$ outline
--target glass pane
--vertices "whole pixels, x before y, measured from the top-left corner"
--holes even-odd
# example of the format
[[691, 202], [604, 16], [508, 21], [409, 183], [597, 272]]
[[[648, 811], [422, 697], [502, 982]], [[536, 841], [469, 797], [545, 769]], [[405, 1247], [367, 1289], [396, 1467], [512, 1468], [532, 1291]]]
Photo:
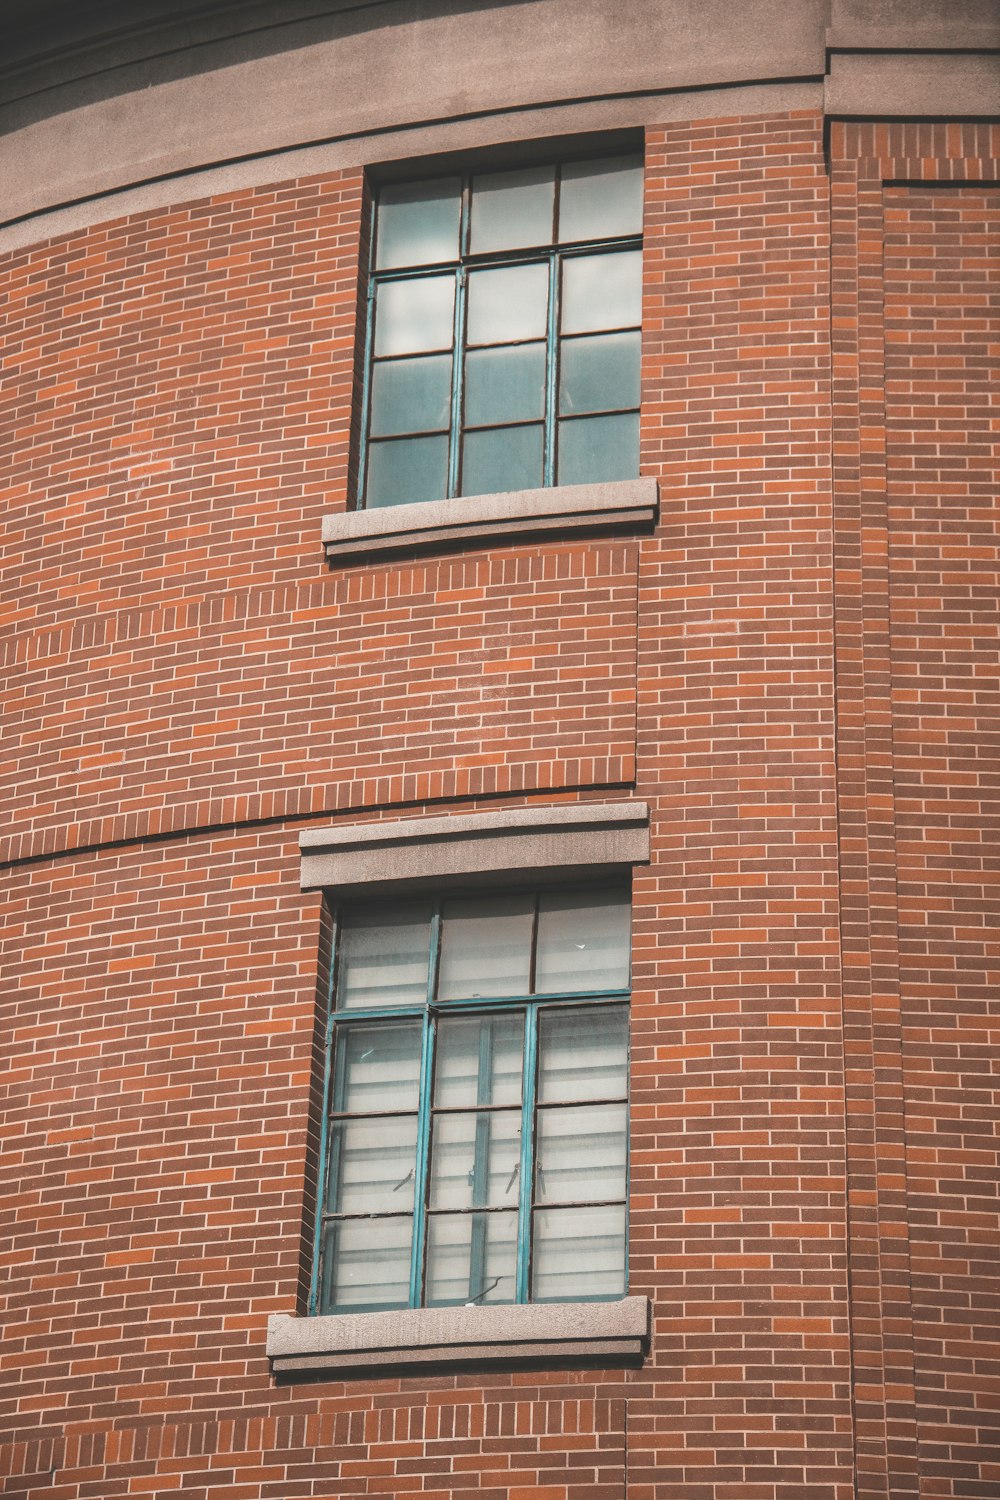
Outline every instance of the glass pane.
[[327, 1208], [330, 1213], [412, 1212], [417, 1131], [416, 1115], [358, 1119], [333, 1123], [330, 1139], [330, 1173]]
[[523, 1014], [441, 1019], [438, 1026], [435, 1071], [434, 1102], [439, 1107], [516, 1104], [521, 1101], [523, 1057]]
[[630, 968], [630, 900], [628, 891], [584, 890], [564, 892], [544, 892], [540, 893], [536, 964], [535, 992], [542, 993], [593, 992], [628, 988]]
[[421, 1022], [413, 1021], [342, 1026], [338, 1028], [332, 1108], [334, 1112], [369, 1113], [417, 1109], [421, 1043]]
[[344, 913], [339, 950], [338, 1009], [356, 1009], [422, 1003], [427, 995], [429, 960], [431, 904], [428, 900], [380, 904], [375, 907], [348, 907]]
[[598, 239], [627, 234], [640, 234], [642, 230], [643, 194], [643, 167], [640, 157], [613, 157], [594, 161], [570, 163], [563, 166], [560, 186], [559, 238], [561, 242]]
[[450, 418], [452, 359], [450, 354], [374, 363], [372, 371], [370, 432], [375, 436], [448, 428]]
[[529, 265], [472, 271], [468, 278], [468, 311], [467, 344], [502, 344], [519, 340], [544, 339], [547, 331], [548, 263], [535, 263]]
[[539, 1016], [539, 1050], [538, 1099], [543, 1103], [577, 1100], [623, 1098], [628, 1090], [628, 1012], [626, 1006], [592, 1006], [583, 1010], [546, 1008]]
[[636, 331], [591, 337], [562, 339], [560, 353], [560, 412], [564, 414], [590, 412], [640, 406], [640, 333]]
[[452, 178], [412, 184], [401, 184], [383, 189], [379, 197], [376, 265], [378, 269], [424, 265], [458, 258], [461, 198], [461, 179]]
[[534, 1213], [532, 1296], [534, 1301], [549, 1301], [622, 1297], [625, 1292], [625, 1205], [613, 1205], [598, 1208], [542, 1209]]
[[588, 256], [567, 256], [562, 263], [561, 331], [566, 334], [639, 326], [641, 322], [641, 251], [627, 251]]
[[465, 423], [470, 426], [541, 419], [544, 414], [546, 346], [541, 344], [478, 349], [469, 352], [466, 357], [465, 398]]
[[[521, 1140], [521, 1113], [519, 1109], [495, 1111], [483, 1111], [473, 1114], [437, 1115], [434, 1120], [432, 1138], [430, 1207], [458, 1209], [517, 1205]], [[601, 1193], [601, 1198], [613, 1197], [614, 1193]]]
[[543, 1109], [537, 1113], [535, 1201], [544, 1203], [589, 1202], [624, 1198], [626, 1193], [626, 1106], [621, 1104]]
[[482, 428], [466, 433], [463, 442], [461, 495], [473, 495], [499, 493], [541, 487], [543, 475], [543, 429], [541, 425], [492, 428]]
[[431, 1215], [429, 1222], [427, 1253], [426, 1300], [428, 1305], [464, 1303], [514, 1302], [516, 1295], [517, 1213], [500, 1212], [465, 1215]]
[[492, 996], [522, 995], [527, 993], [533, 918], [533, 900], [521, 895], [495, 895], [486, 897], [459, 898], [446, 903], [443, 911], [438, 1000], [448, 1000]]
[[333, 1224], [324, 1232], [323, 1306], [325, 1310], [369, 1310], [407, 1306], [409, 1302], [409, 1280], [412, 1231], [412, 1217], [349, 1220]]
[[496, 250], [550, 244], [553, 238], [554, 168], [547, 166], [475, 176], [472, 186], [470, 248], [473, 253]]
[[639, 441], [639, 423], [638, 412], [619, 415], [574, 419], [559, 423], [558, 484], [586, 483], [638, 477]]
[[372, 443], [369, 448], [366, 505], [371, 508], [441, 499], [447, 496], [448, 436], [439, 436], [385, 440]]
[[375, 336], [374, 351], [376, 355], [395, 355], [449, 349], [453, 346], [455, 275], [442, 275], [381, 283], [376, 291]]

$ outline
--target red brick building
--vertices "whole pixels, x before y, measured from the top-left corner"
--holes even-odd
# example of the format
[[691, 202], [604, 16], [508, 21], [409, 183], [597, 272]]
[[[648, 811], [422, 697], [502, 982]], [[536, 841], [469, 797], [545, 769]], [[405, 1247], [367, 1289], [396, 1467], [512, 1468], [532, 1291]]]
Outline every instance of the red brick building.
[[3, 298], [5, 922], [7, 1236], [0, 1494], [19, 1500], [280, 1500], [419, 1496], [431, 1500], [890, 1500], [1000, 1496], [996, 1098], [999, 717], [993, 372], [1000, 328], [1000, 19], [990, 2], [555, 0], [93, 4], [5, 7], [0, 294]]

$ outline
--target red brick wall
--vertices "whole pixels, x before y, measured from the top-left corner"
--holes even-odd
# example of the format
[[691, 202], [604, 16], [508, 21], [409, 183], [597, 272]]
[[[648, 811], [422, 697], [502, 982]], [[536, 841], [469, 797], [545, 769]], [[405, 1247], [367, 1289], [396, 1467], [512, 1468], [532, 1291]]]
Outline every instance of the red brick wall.
[[[656, 536], [548, 543], [326, 573], [318, 540], [321, 513], [345, 504], [361, 205], [357, 174], [244, 193], [105, 226], [8, 258], [11, 368], [0, 427], [13, 470], [4, 697], [18, 794], [12, 803], [3, 939], [15, 1051], [3, 1159], [14, 1168], [0, 1493], [18, 1500], [106, 1500], [134, 1494], [216, 1500], [421, 1496], [453, 1500], [808, 1500], [996, 1493], [986, 1441], [990, 1157], [985, 1137], [992, 671], [992, 566], [981, 477], [985, 442], [986, 192], [883, 187], [883, 180], [966, 180], [989, 146], [984, 127], [835, 127], [828, 172], [818, 116], [676, 124], [648, 135], [643, 469], [664, 481]], [[262, 1353], [267, 1313], [295, 1310], [304, 1267], [321, 903], [298, 892], [298, 828], [329, 818], [634, 793], [653, 804], [654, 862], [635, 879], [631, 1287], [655, 1299], [654, 1351], [641, 1371], [553, 1370], [274, 1385]]]

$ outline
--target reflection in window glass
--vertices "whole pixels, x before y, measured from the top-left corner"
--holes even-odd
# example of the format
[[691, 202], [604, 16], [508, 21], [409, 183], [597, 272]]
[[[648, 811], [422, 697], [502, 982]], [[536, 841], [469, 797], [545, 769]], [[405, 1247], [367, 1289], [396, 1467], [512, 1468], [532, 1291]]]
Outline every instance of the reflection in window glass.
[[630, 904], [627, 892], [585, 888], [577, 891], [541, 892], [539, 900], [538, 932], [535, 988], [538, 993], [625, 989], [629, 982], [630, 930]]
[[561, 414], [592, 413], [638, 406], [640, 390], [640, 334], [637, 331], [562, 339], [559, 408]]
[[412, 1217], [376, 1219], [347, 1219], [334, 1222], [326, 1232], [324, 1264], [327, 1269], [325, 1304], [347, 1311], [373, 1310], [406, 1306], [408, 1299], [412, 1230]]
[[452, 359], [450, 354], [375, 362], [372, 373], [371, 410], [371, 432], [373, 437], [447, 429], [449, 421], [451, 396]]
[[539, 1023], [538, 1099], [543, 1104], [563, 1101], [623, 1098], [627, 1092], [628, 1064], [628, 1016], [626, 1006], [614, 1006], [586, 1012], [555, 1007], [542, 1013]]
[[376, 268], [383, 269], [453, 261], [458, 256], [462, 183], [460, 177], [435, 181], [385, 187], [380, 194], [377, 224]]
[[468, 277], [468, 317], [467, 340], [470, 345], [502, 344], [544, 338], [546, 333], [549, 273], [546, 264], [536, 263], [522, 266], [475, 271]]
[[612, 157], [593, 161], [567, 163], [562, 167], [559, 216], [559, 238], [561, 242], [604, 239], [628, 234], [637, 235], [642, 231], [643, 185], [641, 158]]
[[595, 1202], [624, 1198], [625, 1193], [627, 1136], [625, 1104], [590, 1105], [581, 1108], [563, 1107], [539, 1111], [536, 1156], [536, 1201], [545, 1204]]
[[592, 1300], [618, 1298], [625, 1294], [625, 1209], [623, 1204], [537, 1210], [534, 1216], [532, 1298], [536, 1301]]
[[370, 1117], [336, 1122], [331, 1129], [329, 1211], [346, 1214], [412, 1212], [413, 1206], [417, 1132], [417, 1115], [384, 1118]]
[[427, 1305], [508, 1303], [514, 1300], [517, 1253], [517, 1211], [463, 1215], [430, 1215], [427, 1260]]
[[408, 1020], [379, 1025], [367, 1023], [342, 1029], [335, 1057], [336, 1072], [332, 1106], [334, 1111], [347, 1113], [384, 1112], [391, 1110], [415, 1110], [417, 1106], [421, 1042], [421, 1030], [418, 1022]]
[[448, 439], [446, 435], [429, 437], [415, 437], [373, 442], [369, 449], [368, 472], [368, 505], [372, 508], [440, 499], [447, 485]]
[[472, 181], [470, 250], [473, 254], [504, 249], [548, 245], [553, 239], [553, 222], [555, 170], [550, 166], [474, 176]]
[[561, 333], [568, 334], [636, 327], [641, 324], [641, 252], [616, 252], [589, 256], [576, 255], [567, 257], [563, 263], [561, 318]]
[[504, 1109], [440, 1115], [434, 1121], [431, 1155], [431, 1189], [430, 1206], [434, 1209], [459, 1209], [517, 1206], [518, 1198], [521, 1123], [521, 1110]]
[[521, 895], [460, 898], [447, 902], [444, 908], [438, 995], [439, 1000], [525, 994], [528, 989], [533, 912], [533, 901]]
[[464, 442], [461, 492], [465, 495], [503, 493], [540, 486], [542, 481], [543, 430], [540, 424], [536, 425], [477, 429], [468, 433]]
[[438, 1024], [434, 1102], [437, 1107], [458, 1108], [472, 1106], [520, 1104], [522, 1090], [524, 1018], [521, 1012], [467, 1018], [443, 1017]]
[[378, 287], [375, 312], [375, 356], [400, 355], [451, 349], [453, 343], [455, 278], [451, 275], [384, 282]]
[[467, 427], [487, 426], [536, 420], [543, 418], [546, 357], [546, 345], [538, 343], [470, 350], [466, 357], [465, 420]]
[[559, 422], [558, 482], [562, 485], [636, 478], [638, 471], [638, 413], [580, 418]]
[[338, 1003], [342, 1009], [383, 1007], [410, 1004], [424, 1000], [427, 992], [430, 945], [430, 923], [432, 908], [429, 902], [400, 902], [395, 907], [375, 906], [348, 908], [342, 928], [339, 961]]

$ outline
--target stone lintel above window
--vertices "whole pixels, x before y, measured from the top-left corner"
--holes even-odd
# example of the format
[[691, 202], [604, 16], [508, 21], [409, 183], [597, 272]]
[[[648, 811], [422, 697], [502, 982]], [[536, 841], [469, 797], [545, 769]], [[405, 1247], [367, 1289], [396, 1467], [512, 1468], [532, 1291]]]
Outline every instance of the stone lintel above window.
[[551, 1361], [607, 1365], [639, 1364], [649, 1345], [650, 1306], [646, 1296], [630, 1296], [618, 1301], [515, 1305], [463, 1306], [307, 1317], [276, 1314], [269, 1317], [267, 1351], [274, 1374], [303, 1374], [314, 1371], [356, 1371], [383, 1367], [389, 1372], [405, 1367], [452, 1364], [510, 1362], [524, 1364]]
[[324, 517], [322, 537], [328, 561], [337, 566], [376, 560], [393, 554], [437, 550], [452, 545], [481, 546], [497, 541], [504, 543], [531, 542], [553, 533], [642, 529], [654, 526], [658, 511], [657, 480], [647, 477], [590, 484], [568, 485], [432, 501], [332, 514]]
[[302, 889], [334, 889], [340, 894], [373, 895], [428, 885], [440, 890], [473, 883], [478, 886], [510, 885], [553, 878], [561, 881], [584, 879], [649, 863], [649, 812], [646, 803], [623, 801], [608, 803], [563, 803], [439, 817], [422, 817], [311, 829], [300, 835]]

